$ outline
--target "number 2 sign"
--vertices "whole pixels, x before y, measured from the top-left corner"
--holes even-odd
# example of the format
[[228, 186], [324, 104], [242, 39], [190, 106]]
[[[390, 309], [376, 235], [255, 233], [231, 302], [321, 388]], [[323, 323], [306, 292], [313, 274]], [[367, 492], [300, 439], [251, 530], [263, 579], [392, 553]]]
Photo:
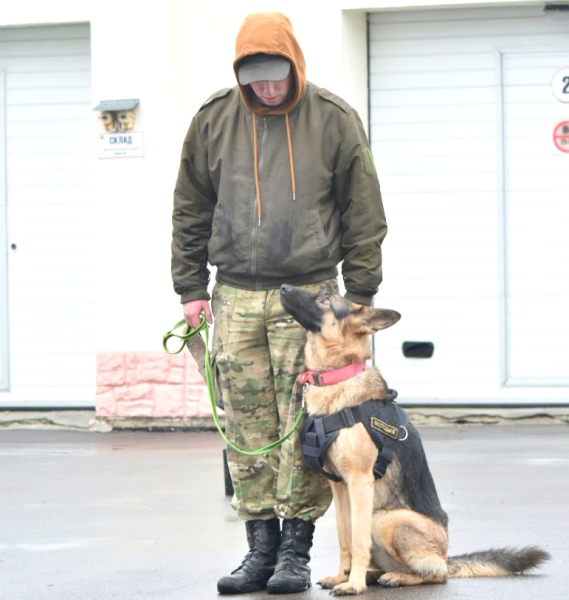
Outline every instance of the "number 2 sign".
[[551, 82], [551, 86], [554, 96], [560, 101], [569, 103], [569, 68], [563, 68], [555, 73], [553, 77]]

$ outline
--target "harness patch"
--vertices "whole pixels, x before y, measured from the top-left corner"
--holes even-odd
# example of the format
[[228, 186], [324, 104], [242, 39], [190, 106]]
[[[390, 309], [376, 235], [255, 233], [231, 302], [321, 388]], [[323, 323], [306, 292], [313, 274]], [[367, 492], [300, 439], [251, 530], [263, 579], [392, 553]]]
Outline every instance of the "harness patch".
[[394, 401], [397, 396], [396, 390], [389, 390], [387, 399], [381, 400], [371, 400], [357, 406], [344, 409], [334, 414], [321, 416], [308, 415], [300, 435], [301, 447], [304, 459], [312, 469], [337, 482], [342, 480], [336, 474], [327, 472], [324, 468], [328, 448], [337, 437], [341, 429], [362, 423], [378, 449], [378, 457], [373, 469], [375, 479], [381, 478], [385, 473], [391, 461], [396, 447], [408, 437], [399, 440], [399, 428], [407, 426], [408, 420], [405, 411]]
[[398, 439], [398, 428], [388, 424], [378, 418], [372, 417], [371, 420], [371, 427], [374, 429], [383, 433], [394, 440]]

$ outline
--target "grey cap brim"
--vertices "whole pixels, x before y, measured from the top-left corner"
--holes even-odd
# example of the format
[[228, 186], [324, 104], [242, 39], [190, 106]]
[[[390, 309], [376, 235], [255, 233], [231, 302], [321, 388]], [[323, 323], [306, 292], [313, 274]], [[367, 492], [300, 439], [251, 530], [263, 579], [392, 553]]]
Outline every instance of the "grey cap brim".
[[245, 58], [240, 62], [238, 72], [238, 77], [240, 85], [247, 85], [259, 81], [280, 81], [285, 79], [289, 75], [291, 64], [287, 59], [280, 56], [262, 55], [256, 55], [254, 56]]

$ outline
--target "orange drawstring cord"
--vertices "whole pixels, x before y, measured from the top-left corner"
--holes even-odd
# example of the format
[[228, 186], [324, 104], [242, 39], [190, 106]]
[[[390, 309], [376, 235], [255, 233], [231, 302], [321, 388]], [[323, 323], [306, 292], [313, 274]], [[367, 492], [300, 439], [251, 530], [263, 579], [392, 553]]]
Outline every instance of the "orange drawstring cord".
[[258, 160], [257, 139], [256, 116], [253, 111], [253, 131], [254, 153], [254, 163], [255, 181], [257, 201], [258, 225], [260, 228], [261, 224], [261, 205], [260, 190], [258, 168]]
[[291, 138], [289, 120], [289, 116], [287, 112], [285, 115], [285, 119], [287, 134], [288, 145], [290, 165], [292, 184], [292, 189], [293, 201], [297, 200], [296, 199], [296, 190], [295, 175], [293, 158]]

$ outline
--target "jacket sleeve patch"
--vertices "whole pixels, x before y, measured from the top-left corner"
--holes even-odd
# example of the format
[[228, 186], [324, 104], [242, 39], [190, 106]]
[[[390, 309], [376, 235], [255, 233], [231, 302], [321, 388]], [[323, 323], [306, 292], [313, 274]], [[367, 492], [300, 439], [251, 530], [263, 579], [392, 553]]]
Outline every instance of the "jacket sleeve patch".
[[367, 147], [362, 151], [362, 156], [364, 171], [368, 176], [372, 176], [376, 174], [376, 169], [372, 154], [370, 149]]

